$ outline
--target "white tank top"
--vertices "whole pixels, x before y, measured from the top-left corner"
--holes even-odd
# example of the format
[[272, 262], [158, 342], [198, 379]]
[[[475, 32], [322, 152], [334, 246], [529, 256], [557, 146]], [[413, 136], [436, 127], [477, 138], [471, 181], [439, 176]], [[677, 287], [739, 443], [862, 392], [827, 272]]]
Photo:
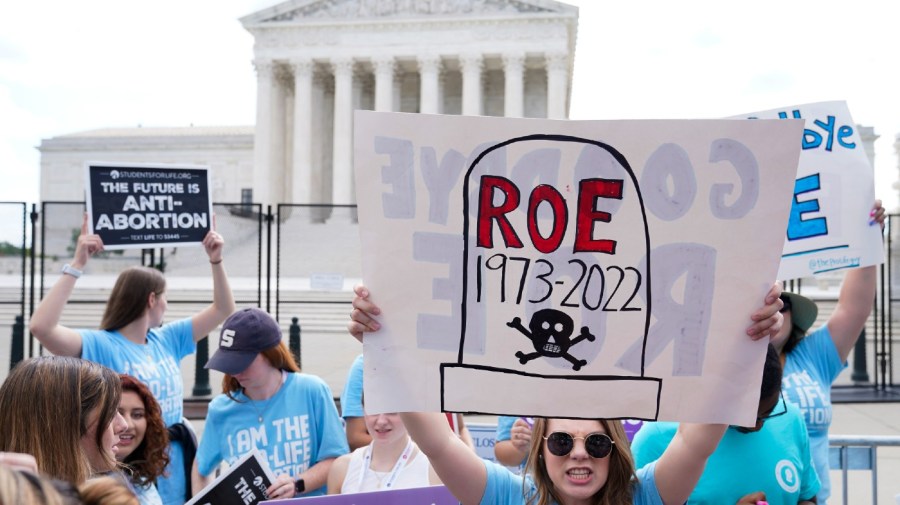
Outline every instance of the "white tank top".
[[390, 482], [390, 489], [399, 489], [425, 487], [429, 486], [429, 463], [427, 458], [421, 451], [415, 450], [415, 456], [404, 466], [398, 468], [396, 472], [392, 471], [384, 472], [376, 472], [366, 467], [370, 459], [366, 455], [371, 449], [371, 445], [359, 448], [352, 453], [341, 489], [341, 494], [348, 494], [389, 489], [385, 486]]

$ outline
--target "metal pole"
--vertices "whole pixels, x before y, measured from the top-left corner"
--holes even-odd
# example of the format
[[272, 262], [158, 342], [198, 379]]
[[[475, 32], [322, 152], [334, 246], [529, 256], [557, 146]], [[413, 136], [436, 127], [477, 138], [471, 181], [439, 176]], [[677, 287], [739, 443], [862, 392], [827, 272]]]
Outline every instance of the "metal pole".
[[866, 331], [864, 327], [854, 347], [853, 370], [851, 377], [852, 381], [856, 383], [860, 383], [869, 382], [870, 379], [867, 370], [867, 352]]
[[11, 371], [16, 365], [18, 363], [24, 359], [24, 317], [21, 315], [15, 315], [15, 321], [12, 327], [12, 334], [10, 366]]
[[289, 328], [289, 346], [296, 358], [298, 367], [302, 368], [301, 361], [302, 363], [301, 354], [301, 328], [298, 322], [298, 317], [291, 317], [292, 322]]
[[210, 385], [209, 374], [209, 370], [205, 368], [209, 354], [208, 346], [209, 342], [208, 335], [197, 342], [197, 348], [195, 364], [195, 379], [192, 391], [192, 396], [207, 396], [212, 394]]

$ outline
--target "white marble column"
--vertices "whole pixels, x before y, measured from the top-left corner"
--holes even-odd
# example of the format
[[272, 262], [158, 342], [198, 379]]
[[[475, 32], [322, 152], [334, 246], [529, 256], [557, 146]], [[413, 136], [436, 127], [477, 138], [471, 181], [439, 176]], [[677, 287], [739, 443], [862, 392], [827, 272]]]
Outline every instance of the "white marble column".
[[552, 119], [565, 119], [567, 115], [568, 62], [568, 55], [564, 53], [551, 53], [546, 55], [547, 89], [547, 118]]
[[462, 74], [462, 115], [481, 115], [482, 111], [482, 81], [481, 76], [483, 64], [483, 56], [480, 54], [465, 54], [460, 56], [460, 63]]
[[[291, 203], [302, 204], [313, 203], [311, 180], [312, 158], [312, 77], [314, 68], [312, 60], [305, 59], [292, 62], [294, 81], [294, 102], [292, 176], [293, 185], [291, 199]], [[317, 194], [314, 201], [321, 201]]]
[[272, 204], [270, 183], [272, 134], [271, 130], [272, 122], [274, 71], [274, 66], [271, 61], [259, 60], [253, 62], [257, 75], [257, 100], [256, 123], [254, 139], [253, 194], [254, 203], [261, 203], [265, 212], [265, 205]]
[[441, 58], [437, 55], [423, 55], [418, 57], [418, 62], [420, 77], [420, 103], [419, 112], [429, 114], [436, 114], [440, 113], [440, 104], [439, 83], [441, 67]]
[[394, 83], [395, 61], [393, 57], [377, 57], [373, 62], [375, 77], [375, 111], [393, 111], [394, 103]]
[[334, 129], [332, 166], [333, 170], [332, 199], [332, 204], [350, 204], [354, 203], [352, 168], [352, 113], [353, 91], [353, 59], [349, 58], [338, 58], [331, 61], [334, 75]]
[[505, 89], [504, 94], [504, 115], [507, 117], [523, 117], [524, 109], [524, 73], [525, 53], [508, 53], [503, 55]]

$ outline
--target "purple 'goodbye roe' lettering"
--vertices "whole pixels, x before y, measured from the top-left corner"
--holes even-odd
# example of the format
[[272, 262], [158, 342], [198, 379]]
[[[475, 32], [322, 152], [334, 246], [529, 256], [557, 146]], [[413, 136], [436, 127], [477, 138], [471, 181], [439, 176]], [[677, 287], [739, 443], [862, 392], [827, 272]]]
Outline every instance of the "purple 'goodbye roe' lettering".
[[[652, 280], [652, 299], [653, 315], [656, 319], [647, 336], [645, 367], [649, 367], [670, 343], [674, 344], [673, 376], [697, 376], [702, 375], [709, 321], [715, 285], [716, 250], [708, 245], [689, 243], [677, 243], [663, 245], [652, 250], [653, 275]], [[616, 363], [618, 367], [637, 373], [641, 371], [641, 341], [636, 341]], [[681, 276], [685, 277], [683, 303], [679, 304], [670, 293]]]

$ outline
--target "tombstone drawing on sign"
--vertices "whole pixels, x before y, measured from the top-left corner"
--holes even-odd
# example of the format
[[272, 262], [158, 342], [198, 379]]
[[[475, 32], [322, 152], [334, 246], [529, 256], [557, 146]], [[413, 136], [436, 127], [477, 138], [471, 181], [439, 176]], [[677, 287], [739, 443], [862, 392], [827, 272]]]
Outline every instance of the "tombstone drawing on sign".
[[[586, 398], [625, 394], [635, 400], [619, 412], [610, 412], [609, 418], [657, 419], [662, 379], [645, 376], [642, 354], [639, 374], [611, 375], [599, 371], [612, 369], [617, 357], [604, 352], [604, 344], [614, 339], [645, 346], [650, 322], [650, 237], [645, 206], [637, 179], [628, 161], [615, 147], [595, 140], [563, 135], [532, 135], [508, 140], [487, 148], [468, 166], [463, 183], [463, 242], [462, 317], [457, 362], [441, 365], [442, 409], [446, 411], [492, 413], [495, 404], [490, 398], [471, 394], [472, 383], [512, 394], [524, 394], [550, 382], [569, 391], [583, 391]], [[575, 405], [570, 413], [539, 398], [523, 395], [520, 415], [578, 417]], [[464, 353], [467, 338], [483, 339], [484, 353]], [[487, 320], [506, 322], [487, 329]]]

